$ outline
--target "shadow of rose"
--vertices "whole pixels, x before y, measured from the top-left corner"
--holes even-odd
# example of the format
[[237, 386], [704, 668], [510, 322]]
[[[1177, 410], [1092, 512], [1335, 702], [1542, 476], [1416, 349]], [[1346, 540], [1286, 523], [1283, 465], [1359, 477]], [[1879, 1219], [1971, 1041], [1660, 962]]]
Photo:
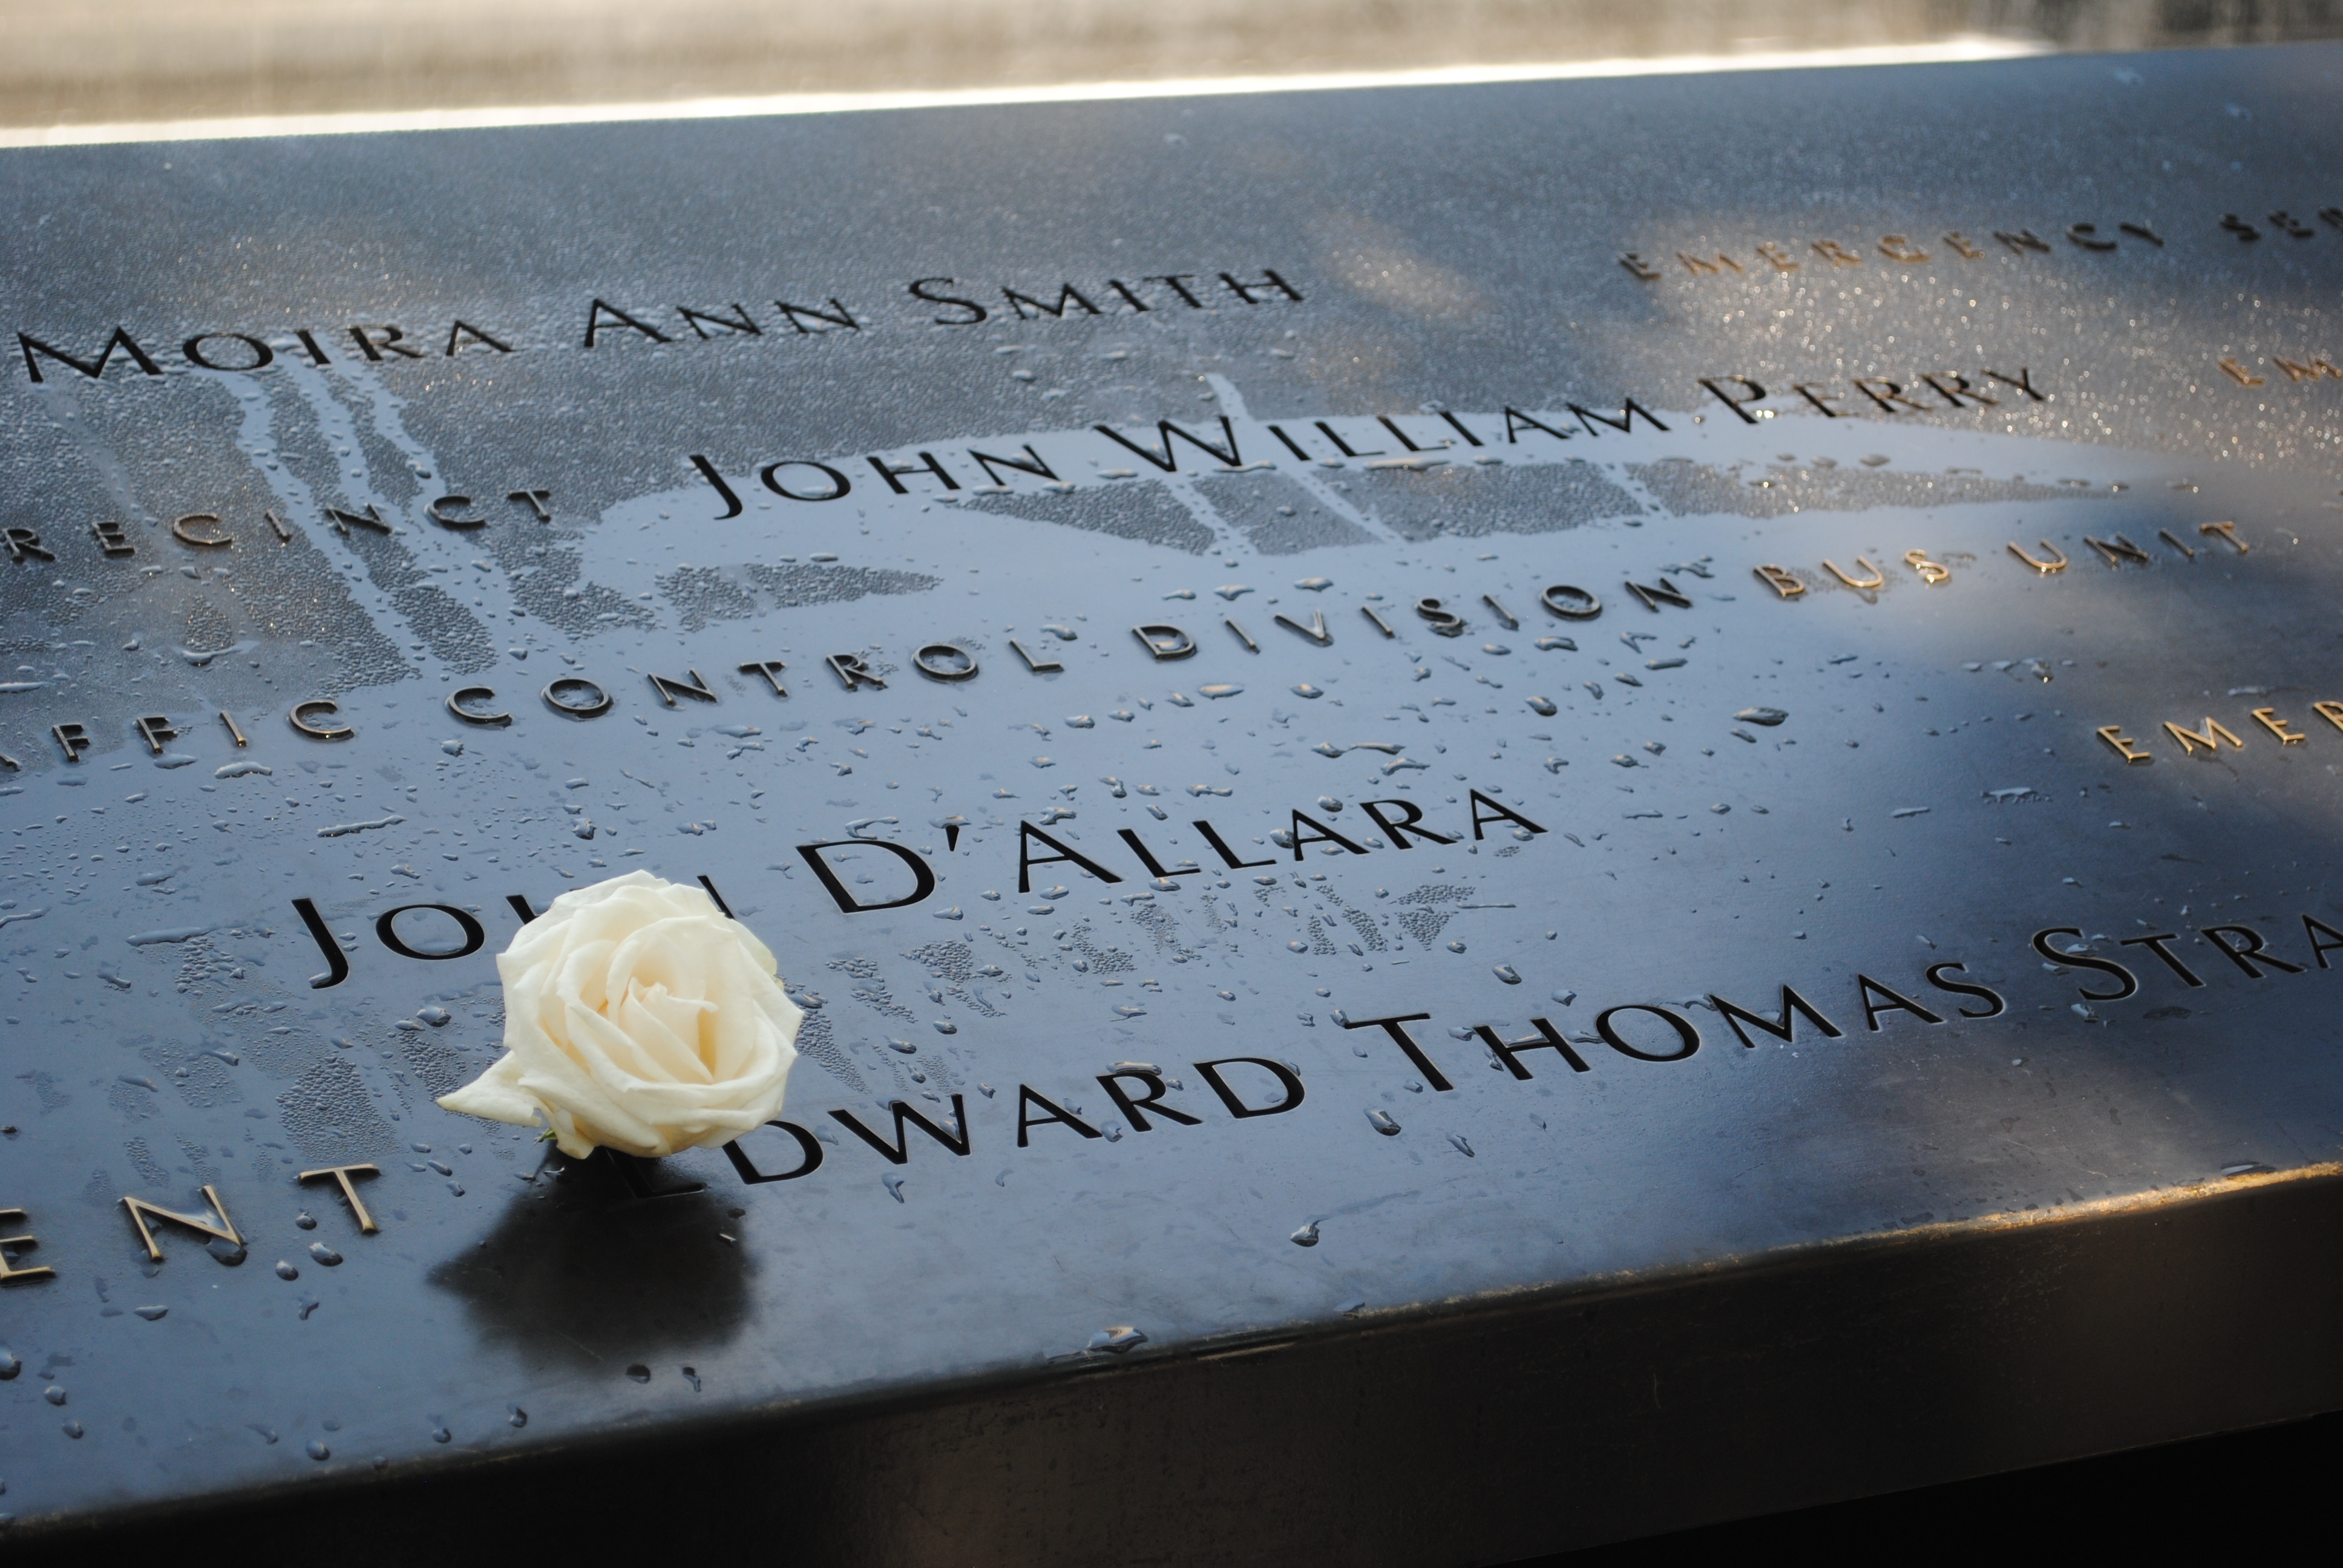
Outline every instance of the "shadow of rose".
[[503, 1218], [483, 1242], [439, 1263], [427, 1276], [432, 1285], [460, 1299], [481, 1338], [512, 1346], [534, 1365], [601, 1366], [650, 1361], [670, 1351], [705, 1351], [737, 1335], [748, 1312], [753, 1267], [742, 1251], [721, 1234], [737, 1229], [730, 1204], [701, 1182], [709, 1174], [699, 1159], [629, 1161], [603, 1150], [584, 1161], [555, 1159], [511, 1201]]

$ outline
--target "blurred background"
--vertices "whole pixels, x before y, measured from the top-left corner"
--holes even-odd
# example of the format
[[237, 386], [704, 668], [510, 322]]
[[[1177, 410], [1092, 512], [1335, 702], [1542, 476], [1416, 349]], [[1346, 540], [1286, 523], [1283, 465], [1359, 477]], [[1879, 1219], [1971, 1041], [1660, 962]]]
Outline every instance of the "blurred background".
[[1017, 88], [1085, 83], [1860, 51], [1921, 55], [2237, 45], [2343, 35], [2343, 0], [0, 0], [0, 127], [32, 127], [224, 117], [647, 103], [782, 94]]

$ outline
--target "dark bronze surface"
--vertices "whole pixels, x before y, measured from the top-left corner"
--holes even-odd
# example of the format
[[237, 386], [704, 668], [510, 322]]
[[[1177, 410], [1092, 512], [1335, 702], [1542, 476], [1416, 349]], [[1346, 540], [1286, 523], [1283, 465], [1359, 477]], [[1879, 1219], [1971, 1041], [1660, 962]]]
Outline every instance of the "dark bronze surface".
[[[432, 1499], [508, 1498], [531, 1530], [568, 1499], [719, 1483], [697, 1540], [749, 1542], [779, 1509], [811, 1550], [881, 1559], [1483, 1561], [2308, 1413], [2335, 1406], [2335, 797], [2343, 771], [2330, 298], [2343, 263], [2330, 111], [2343, 50], [2217, 55], [9, 154], [0, 685], [3, 1211], [0, 1503], [20, 1539], [181, 1528], [210, 1509], [337, 1519], [387, 1557]], [[670, 1161], [546, 1160], [531, 1134], [437, 1109], [498, 1051], [497, 950], [562, 890], [639, 867], [708, 890], [770, 944], [809, 1018], [781, 1126]]]

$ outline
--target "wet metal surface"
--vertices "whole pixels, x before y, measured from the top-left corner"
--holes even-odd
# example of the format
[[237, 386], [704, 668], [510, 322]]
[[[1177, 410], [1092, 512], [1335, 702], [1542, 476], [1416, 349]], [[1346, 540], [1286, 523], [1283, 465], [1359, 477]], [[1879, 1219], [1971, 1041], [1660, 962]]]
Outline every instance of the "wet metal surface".
[[[759, 1411], [1143, 1363], [1239, 1336], [1351, 1332], [1536, 1287], [1587, 1287], [1876, 1233], [2128, 1207], [2332, 1162], [2343, 1096], [2331, 1059], [2339, 708], [2332, 292], [2343, 262], [2330, 107], [2343, 53], [2305, 49], [1745, 78], [9, 154], [5, 498], [0, 1194], [18, 1279], [0, 1286], [0, 1444], [15, 1527], [357, 1470], [413, 1474], [617, 1429], [667, 1434]], [[769, 944], [809, 1016], [781, 1127], [658, 1166], [547, 1160], [528, 1131], [452, 1117], [431, 1102], [495, 1059], [502, 1021], [491, 955], [561, 890], [638, 868], [709, 887]], [[1943, 111], [1957, 130], [1882, 141], [1861, 131]]]

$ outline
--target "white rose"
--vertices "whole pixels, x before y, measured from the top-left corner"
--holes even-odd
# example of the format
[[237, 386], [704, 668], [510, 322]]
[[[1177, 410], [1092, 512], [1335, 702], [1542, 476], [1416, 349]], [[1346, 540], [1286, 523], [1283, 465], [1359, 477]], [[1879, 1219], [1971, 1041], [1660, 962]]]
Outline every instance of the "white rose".
[[526, 924], [497, 962], [506, 995], [506, 1054], [475, 1081], [438, 1100], [442, 1108], [483, 1119], [534, 1126], [542, 1116], [564, 1154], [583, 1158], [599, 1144], [645, 1158], [728, 1142], [779, 1114], [803, 1014], [777, 983], [774, 955], [746, 926], [720, 913], [706, 892], [638, 871], [557, 897], [548, 912]]

